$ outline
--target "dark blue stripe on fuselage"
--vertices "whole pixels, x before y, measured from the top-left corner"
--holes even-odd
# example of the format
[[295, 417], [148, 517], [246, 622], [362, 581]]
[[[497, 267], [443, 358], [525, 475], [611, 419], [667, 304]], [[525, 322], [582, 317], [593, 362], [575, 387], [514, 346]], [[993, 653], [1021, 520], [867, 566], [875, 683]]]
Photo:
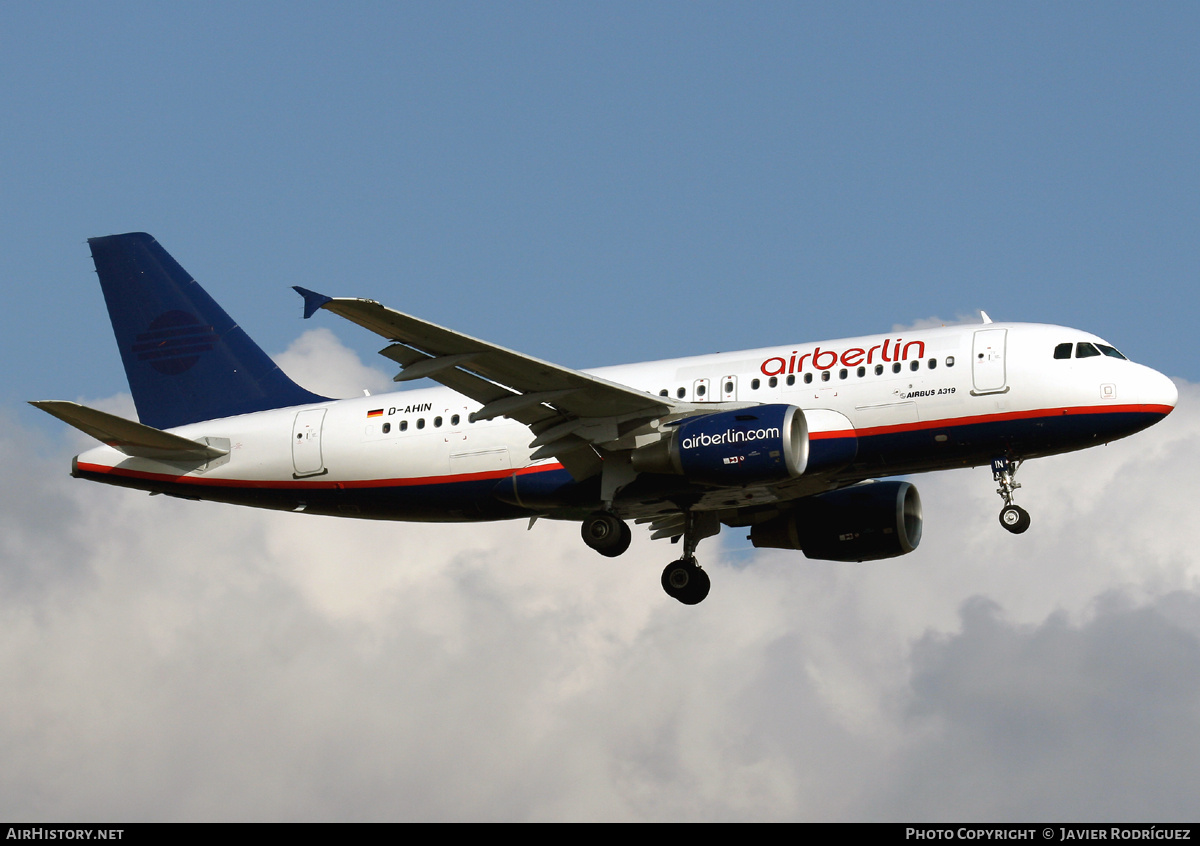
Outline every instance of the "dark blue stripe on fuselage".
[[983, 464], [1000, 455], [1024, 459], [1069, 452], [1128, 436], [1148, 427], [1163, 419], [1159, 412], [1049, 413], [1038, 417], [984, 421], [956, 425], [946, 420], [947, 425], [859, 435], [857, 459], [839, 478], [868, 478], [876, 475], [920, 472]]
[[[492, 477], [387, 486], [347, 486], [340, 489], [318, 481], [311, 486], [262, 487], [205, 485], [76, 469], [75, 475], [101, 482], [184, 497], [284, 510], [302, 509], [307, 513], [375, 519], [432, 522], [468, 522], [518, 518], [535, 513], [578, 519], [599, 506], [598, 476], [576, 484], [564, 469], [560, 467], [508, 477]], [[998, 455], [1026, 458], [1065, 452], [1124, 437], [1162, 420], [1162, 414], [1153, 412], [1117, 412], [1101, 414], [1049, 414], [1036, 418], [1000, 420], [859, 435], [856, 461], [835, 477], [846, 482], [881, 476], [985, 464]], [[697, 488], [678, 476], [641, 475], [621, 493], [629, 499], [644, 502], [659, 498], [667, 500], [696, 493]]]

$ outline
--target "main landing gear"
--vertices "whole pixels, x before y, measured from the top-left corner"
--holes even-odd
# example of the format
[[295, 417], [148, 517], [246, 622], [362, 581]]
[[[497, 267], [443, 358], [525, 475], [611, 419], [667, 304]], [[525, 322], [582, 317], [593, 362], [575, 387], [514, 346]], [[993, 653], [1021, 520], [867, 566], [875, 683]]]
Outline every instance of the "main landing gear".
[[661, 583], [665, 592], [673, 598], [686, 605], [696, 605], [708, 596], [711, 585], [709, 577], [699, 566], [694, 556], [687, 556], [667, 565], [662, 574]]
[[662, 574], [661, 583], [665, 592], [670, 596], [685, 605], [696, 605], [705, 599], [709, 593], [711, 585], [709, 577], [698, 564], [694, 552], [700, 540], [718, 533], [721, 525], [713, 513], [686, 511], [683, 536], [684, 552], [680, 559], [667, 565]]
[[994, 478], [1000, 485], [996, 492], [1003, 498], [1005, 504], [999, 515], [999, 521], [1006, 530], [1015, 534], [1023, 533], [1030, 527], [1031, 519], [1027, 511], [1013, 502], [1013, 492], [1022, 486], [1015, 481], [1015, 475], [1022, 461], [1011, 461], [1006, 457], [992, 459], [991, 464]]
[[582, 538], [589, 547], [607, 557], [618, 557], [627, 550], [631, 542], [631, 531], [627, 524], [610, 512], [596, 512], [583, 521], [581, 529]]
[[[663, 570], [661, 581], [664, 590], [669, 596], [686, 605], [694, 605], [704, 600], [710, 591], [710, 579], [698, 564], [694, 552], [700, 540], [719, 533], [720, 522], [713, 513], [687, 511], [684, 515], [684, 528], [682, 534], [684, 545], [683, 556], [670, 564]], [[631, 539], [631, 531], [626, 523], [609, 511], [597, 511], [584, 520], [581, 527], [582, 538], [589, 547], [607, 557], [618, 557], [628, 549]]]

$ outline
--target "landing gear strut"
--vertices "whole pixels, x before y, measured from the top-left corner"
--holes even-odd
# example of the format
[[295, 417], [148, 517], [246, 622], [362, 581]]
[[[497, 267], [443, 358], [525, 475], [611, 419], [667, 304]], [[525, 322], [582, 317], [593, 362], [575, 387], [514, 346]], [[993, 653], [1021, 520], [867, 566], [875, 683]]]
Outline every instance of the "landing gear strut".
[[713, 513], [687, 511], [685, 515], [685, 529], [683, 534], [684, 552], [680, 559], [667, 565], [662, 574], [661, 583], [665, 592], [670, 596], [685, 605], [696, 605], [708, 596], [711, 585], [709, 577], [700, 567], [694, 555], [695, 549], [700, 540], [719, 533], [720, 522]]
[[632, 534], [627, 524], [610, 512], [596, 512], [583, 521], [581, 529], [582, 538], [589, 547], [607, 557], [616, 557], [624, 553], [630, 545]]
[[1003, 498], [1005, 504], [999, 515], [999, 521], [1006, 530], [1015, 534], [1023, 533], [1030, 527], [1031, 519], [1027, 511], [1013, 502], [1013, 492], [1022, 486], [1015, 481], [1015, 475], [1022, 461], [1011, 461], [1006, 457], [992, 459], [991, 464], [994, 478], [1000, 485], [996, 492]]

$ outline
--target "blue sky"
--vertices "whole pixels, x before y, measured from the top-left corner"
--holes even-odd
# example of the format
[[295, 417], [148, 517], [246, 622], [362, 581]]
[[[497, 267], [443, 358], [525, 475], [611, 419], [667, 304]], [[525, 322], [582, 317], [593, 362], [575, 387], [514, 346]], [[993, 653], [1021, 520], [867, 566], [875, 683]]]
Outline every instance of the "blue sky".
[[[3, 400], [104, 395], [124, 385], [84, 241], [92, 235], [149, 230], [272, 352], [280, 352], [302, 331], [293, 283], [336, 295], [363, 296], [568, 365], [585, 366], [868, 333], [931, 316], [952, 319], [986, 309], [994, 318], [1062, 323], [1097, 332], [1145, 363], [1180, 377], [1200, 376], [1186, 348], [1200, 266], [1199, 79], [1196, 51], [1200, 12], [1193, 4], [353, 4], [72, 4], [7, 4], [0, 33], [0, 146], [6, 239], [0, 269], [10, 299], [0, 334], [9, 366]], [[367, 358], [376, 341], [337, 325], [338, 335]]]
[[[7, 3], [0, 10], [0, 208], [3, 213], [0, 432], [6, 479], [0, 497], [0, 817], [51, 820], [1164, 820], [1197, 818], [1200, 675], [1200, 540], [1192, 512], [1200, 493], [1200, 368], [1191, 349], [1200, 267], [1200, 6], [1194, 3], [421, 3], [75, 3]], [[23, 401], [85, 398], [108, 410], [133, 413], [85, 238], [149, 230], [298, 381], [331, 394], [390, 384], [377, 337], [330, 317], [303, 323], [295, 284], [337, 296], [362, 296], [544, 358], [579, 367], [889, 331], [892, 325], [973, 317], [1060, 323], [1095, 332], [1178, 382], [1180, 406], [1162, 425], [1106, 448], [1030, 462], [1020, 475], [1034, 527], [1019, 537], [1003, 532], [987, 467], [920, 476], [926, 521], [920, 550], [897, 560], [847, 566], [709, 540], [699, 549], [714, 590], [701, 607], [680, 607], [657, 588], [669, 548], [638, 531], [627, 555], [598, 564], [569, 524], [415, 525], [309, 517], [152, 497], [68, 479], [69, 458], [91, 442]]]

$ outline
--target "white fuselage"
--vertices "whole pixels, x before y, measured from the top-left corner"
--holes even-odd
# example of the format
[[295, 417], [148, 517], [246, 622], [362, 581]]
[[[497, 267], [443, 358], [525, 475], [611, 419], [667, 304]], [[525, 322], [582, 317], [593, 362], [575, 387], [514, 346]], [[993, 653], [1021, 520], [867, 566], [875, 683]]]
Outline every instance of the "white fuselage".
[[[833, 481], [842, 484], [868, 477], [977, 464], [1007, 452], [1021, 458], [1073, 450], [1135, 432], [1169, 412], [1177, 396], [1172, 382], [1156, 371], [1108, 353], [1055, 359], [1055, 349], [1068, 344], [1105, 345], [1098, 337], [1077, 330], [1049, 325], [995, 323], [912, 330], [882, 335], [601, 368], [592, 374], [651, 393], [717, 410], [725, 404], [790, 404], [806, 411], [811, 437], [856, 437], [857, 459]], [[562, 471], [555, 459], [531, 460], [533, 435], [524, 425], [505, 418], [471, 422], [478, 404], [442, 386], [266, 411], [192, 424], [169, 430], [186, 438], [228, 440], [229, 455], [197, 467], [128, 456], [105, 446], [76, 457], [76, 475], [138, 488], [280, 508], [308, 509], [320, 491], [322, 513], [401, 519], [487, 519], [520, 516], [511, 504], [495, 510], [479, 505], [488, 484], [513, 475]], [[389, 502], [377, 510], [371, 504], [372, 491]], [[534, 511], [553, 514], [543, 501]]]

